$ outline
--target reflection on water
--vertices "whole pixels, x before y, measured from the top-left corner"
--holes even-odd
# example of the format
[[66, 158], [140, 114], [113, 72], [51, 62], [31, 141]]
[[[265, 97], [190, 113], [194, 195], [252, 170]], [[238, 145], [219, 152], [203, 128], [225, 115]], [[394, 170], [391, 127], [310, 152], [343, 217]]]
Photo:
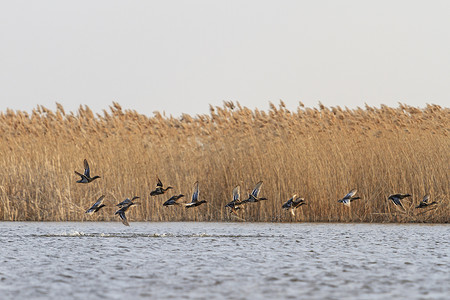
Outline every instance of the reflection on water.
[[2, 223], [0, 225], [1, 256], [0, 271], [0, 299], [59, 298], [99, 299], [148, 298], [243, 299], [272, 298], [313, 299], [385, 299], [390, 298], [415, 299], [446, 299], [450, 293], [449, 253], [450, 245], [450, 225], [311, 224], [233, 223], [133, 223], [130, 228], [118, 223]]

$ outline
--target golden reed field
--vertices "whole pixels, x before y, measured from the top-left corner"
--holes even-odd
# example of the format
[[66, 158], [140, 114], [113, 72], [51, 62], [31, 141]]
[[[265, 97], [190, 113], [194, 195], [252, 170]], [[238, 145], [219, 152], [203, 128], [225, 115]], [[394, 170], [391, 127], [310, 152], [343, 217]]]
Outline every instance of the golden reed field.
[[[123, 109], [116, 103], [102, 114], [95, 115], [88, 107], [80, 107], [76, 113], [66, 113], [61, 105], [57, 103], [56, 111], [39, 106], [30, 113], [8, 110], [0, 114], [0, 220], [41, 221], [118, 221], [115, 204], [128, 197], [139, 196], [141, 205], [132, 207], [127, 213], [128, 221], [185, 221], [352, 222], [425, 222], [448, 223], [450, 218], [450, 110], [433, 104], [421, 109], [400, 104], [397, 108], [384, 106], [349, 109], [334, 107], [305, 108], [301, 103], [296, 111], [287, 110], [283, 102], [267, 111], [252, 110], [231, 102], [224, 102], [224, 107], [211, 107], [208, 115], [169, 117], [157, 112], [151, 117]], [[270, 200], [257, 203], [250, 203], [235, 216], [223, 207], [231, 198], [232, 188], [240, 184], [242, 200], [260, 179], [264, 181], [260, 195]], [[205, 199], [208, 203], [188, 210], [181, 206], [163, 207], [162, 203], [176, 193], [186, 194], [185, 201], [190, 201], [193, 183], [198, 180], [200, 184], [200, 200]], [[294, 217], [280, 206], [294, 194], [304, 197], [308, 204], [300, 207]], [[83, 161], [85, 157], [89, 162], [92, 174], [102, 178], [88, 184], [75, 183], [80, 178], [73, 171], [83, 172]], [[163, 196], [149, 197], [156, 184], [156, 175], [166, 184], [175, 187]], [[353, 201], [350, 208], [336, 202], [354, 187], [362, 199]], [[398, 208], [386, 198], [392, 193], [411, 193], [412, 197], [403, 200], [404, 210]], [[102, 194], [106, 195], [104, 202], [107, 206], [92, 216], [84, 213]], [[415, 208], [426, 193], [439, 204], [421, 209]]]

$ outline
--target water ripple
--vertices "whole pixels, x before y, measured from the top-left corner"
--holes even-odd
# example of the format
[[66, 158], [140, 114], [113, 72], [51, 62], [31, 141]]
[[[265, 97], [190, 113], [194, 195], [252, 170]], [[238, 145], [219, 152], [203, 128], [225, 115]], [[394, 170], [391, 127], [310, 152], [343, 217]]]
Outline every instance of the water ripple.
[[448, 253], [450, 225], [438, 225], [304, 224], [216, 223], [135, 223], [130, 228], [117, 223], [0, 223], [2, 248], [2, 258], [0, 266], [0, 291], [3, 299], [56, 298], [97, 299], [149, 298], [166, 299], [180, 298], [193, 299], [253, 299], [274, 298], [297, 299], [389, 299], [396, 298], [419, 299], [444, 299], [450, 294], [448, 266], [450, 262]]
[[107, 238], [163, 238], [167, 237], [174, 238], [203, 238], [201, 237], [210, 238], [273, 238], [282, 238], [286, 236], [264, 235], [259, 234], [257, 235], [249, 235], [227, 234], [218, 235], [218, 234], [197, 233], [187, 234], [160, 233], [87, 233], [75, 231], [73, 232], [69, 232], [49, 234], [35, 234], [27, 235], [27, 237], [34, 238], [40, 238], [77, 237], [84, 237]]

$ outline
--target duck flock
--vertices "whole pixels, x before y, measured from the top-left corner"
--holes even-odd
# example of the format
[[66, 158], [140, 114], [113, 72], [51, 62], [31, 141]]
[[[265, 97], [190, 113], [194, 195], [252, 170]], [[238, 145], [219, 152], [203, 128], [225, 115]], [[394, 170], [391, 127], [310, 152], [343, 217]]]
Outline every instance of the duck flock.
[[[238, 184], [232, 191], [232, 201], [226, 204], [224, 208], [228, 208], [230, 212], [237, 215], [237, 211], [247, 204], [268, 200], [267, 198], [259, 196], [263, 181], [259, 181], [255, 187], [245, 200], [240, 200], [240, 187]], [[194, 184], [192, 197], [189, 203], [179, 201], [185, 196], [182, 194], [174, 195], [162, 204], [166, 207], [177, 205], [181, 205], [187, 208], [196, 207], [208, 202], [205, 200], [199, 200], [199, 184], [197, 180]], [[140, 203], [133, 201], [141, 197], [135, 196], [131, 199], [127, 198], [116, 205], [119, 209], [114, 214], [118, 215], [124, 225], [129, 226], [125, 212], [131, 207]], [[294, 217], [295, 215], [295, 210], [303, 205], [307, 204], [304, 198], [298, 197], [294, 194], [289, 200], [282, 205], [282, 209], [289, 210]], [[80, 178], [76, 183], [89, 183], [101, 177], [97, 176], [91, 177], [88, 161], [84, 158], [84, 173], [75, 172]], [[169, 190], [174, 188], [168, 185], [165, 189], [161, 181], [157, 176], [157, 182], [155, 190], [151, 191], [150, 196], [156, 196], [165, 194]], [[338, 202], [350, 207], [351, 202], [362, 198], [356, 197], [357, 189], [353, 189], [341, 199]], [[390, 195], [388, 198], [394, 205], [400, 207], [405, 210], [401, 202], [404, 198], [411, 197], [411, 194], [403, 194], [399, 193]], [[91, 214], [98, 212], [102, 208], [106, 206], [103, 202], [105, 196], [103, 194], [90, 208], [86, 210], [86, 213]], [[416, 208], [424, 208], [438, 203], [434, 201], [429, 203], [429, 195], [425, 195]]]

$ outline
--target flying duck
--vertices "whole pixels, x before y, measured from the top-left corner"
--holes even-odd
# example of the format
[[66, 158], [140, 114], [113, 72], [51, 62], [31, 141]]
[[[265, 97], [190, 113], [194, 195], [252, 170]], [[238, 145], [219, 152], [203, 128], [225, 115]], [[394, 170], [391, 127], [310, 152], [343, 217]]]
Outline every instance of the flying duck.
[[199, 190], [198, 181], [194, 183], [194, 189], [192, 197], [192, 201], [189, 203], [187, 203], [185, 204], [186, 208], [195, 207], [207, 202], [208, 201], [204, 200], [198, 201]]
[[404, 199], [404, 198], [412, 196], [409, 194], [393, 194], [388, 197], [388, 200], [390, 200], [397, 206], [399, 206], [404, 209], [404, 208], [400, 200]]
[[89, 165], [86, 159], [84, 159], [84, 174], [82, 174], [74, 170], [75, 174], [80, 175], [81, 179], [75, 182], [79, 183], [89, 183], [100, 177], [101, 176], [95, 176], [91, 178], [90, 175], [90, 170]]
[[296, 199], [296, 194], [294, 194], [287, 202], [282, 205], [282, 209], [290, 210], [291, 213], [294, 217], [295, 215], [295, 209], [303, 205], [306, 205], [304, 198], [298, 197]]
[[350, 203], [355, 200], [360, 199], [362, 198], [358, 197], [352, 197], [357, 193], [357, 189], [352, 189], [349, 193], [342, 198], [343, 199], [338, 200], [339, 203], [342, 203], [347, 206], [350, 206]]
[[439, 202], [434, 201], [430, 203], [428, 202], [429, 200], [429, 196], [428, 194], [424, 196], [423, 201], [422, 199], [418, 206], [414, 207], [417, 208], [422, 208], [427, 207], [431, 205], [437, 204]]
[[106, 195], [102, 195], [88, 210], [87, 209], [85, 213], [89, 213], [89, 214], [97, 212], [103, 207], [105, 206], [102, 202], [105, 196]]
[[120, 216], [122, 222], [125, 226], [129, 226], [129, 224], [126, 217], [125, 213], [131, 206], [139, 204], [140, 203], [135, 202], [131, 202], [123, 206], [118, 210], [115, 213], [115, 215], [119, 215], [119, 218]]
[[263, 183], [263, 181], [259, 181], [261, 182], [258, 182], [252, 192], [249, 194], [248, 199], [242, 201], [241, 203], [243, 204], [248, 202], [255, 203], [263, 200], [267, 200], [268, 199], [263, 197], [259, 198], [258, 197], [260, 190], [261, 187]]
[[175, 195], [173, 196], [163, 203], [163, 206], [169, 206], [176, 205], [180, 205], [180, 203], [176, 202], [183, 197], [185, 196], [182, 194], [178, 194], [180, 195]]
[[117, 206], [120, 208], [121, 208], [130, 204], [134, 202], [132, 201], [141, 197], [135, 196], [130, 200], [131, 199], [127, 198], [121, 202], [116, 205]]
[[232, 194], [232, 201], [225, 205], [225, 208], [230, 208], [230, 213], [232, 213], [237, 214], [237, 210], [241, 208], [240, 205], [243, 204], [239, 201], [240, 195], [240, 186], [238, 185], [233, 189]]
[[156, 189], [150, 192], [150, 195], [153, 196], [160, 195], [164, 194], [167, 190], [172, 189], [174, 188], [170, 186], [166, 187], [168, 188], [163, 188], [163, 185], [160, 179], [157, 176], [157, 182]]

